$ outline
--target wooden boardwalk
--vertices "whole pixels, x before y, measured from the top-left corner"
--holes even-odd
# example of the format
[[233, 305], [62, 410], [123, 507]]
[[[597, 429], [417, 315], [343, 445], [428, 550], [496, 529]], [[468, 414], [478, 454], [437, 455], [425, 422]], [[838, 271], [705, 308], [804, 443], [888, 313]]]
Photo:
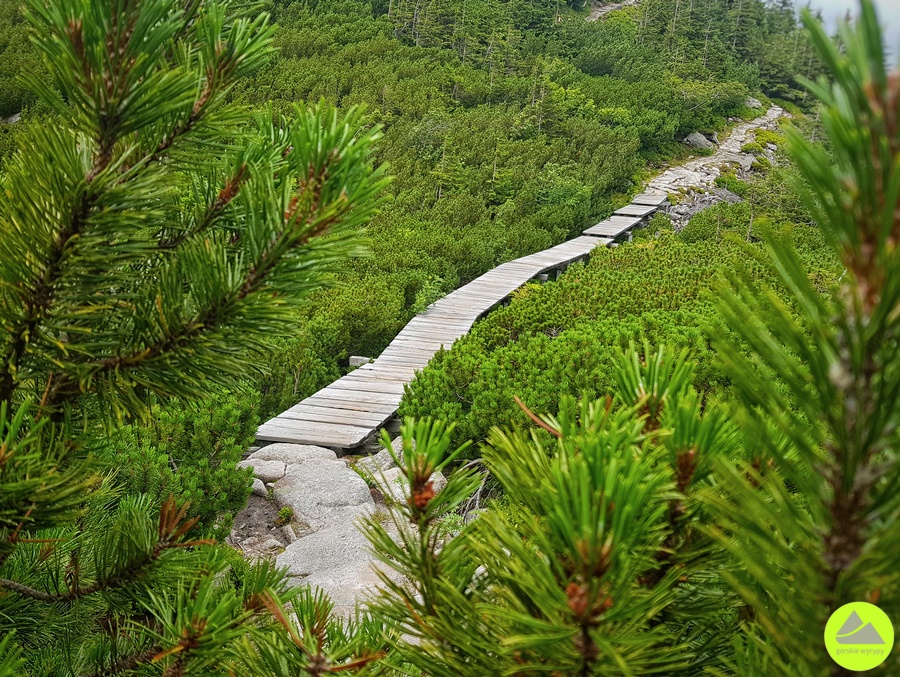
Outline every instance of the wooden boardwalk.
[[410, 321], [378, 358], [334, 382], [261, 426], [256, 434], [259, 442], [285, 442], [316, 445], [341, 450], [355, 449], [363, 444], [395, 415], [404, 392], [404, 388], [441, 347], [448, 348], [471, 328], [475, 321], [502, 302], [514, 291], [538, 276], [586, 258], [595, 247], [608, 245], [640, 224], [665, 204], [666, 196], [646, 193], [636, 197], [631, 204], [619, 210], [610, 218], [584, 231], [583, 235], [546, 250], [505, 263], [443, 297]]

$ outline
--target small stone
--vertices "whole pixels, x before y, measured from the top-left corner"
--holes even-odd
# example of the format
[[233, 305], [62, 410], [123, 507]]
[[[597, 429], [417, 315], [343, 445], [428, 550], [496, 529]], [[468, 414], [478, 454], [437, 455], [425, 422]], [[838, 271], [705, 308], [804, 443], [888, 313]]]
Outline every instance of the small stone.
[[[409, 484], [401, 468], [394, 468], [384, 472], [382, 477], [378, 478], [379, 489], [383, 492], [384, 496], [395, 503], [401, 503], [406, 501], [409, 495]], [[435, 493], [439, 493], [447, 484], [447, 478], [440, 472], [434, 472], [431, 477], [432, 487]]]
[[284, 545], [277, 539], [271, 536], [254, 536], [243, 541], [239, 544], [241, 549], [249, 558], [254, 559], [276, 555], [284, 549]]
[[279, 480], [285, 475], [286, 469], [286, 464], [279, 460], [260, 460], [256, 458], [252, 458], [238, 463], [238, 468], [244, 468], [251, 467], [255, 476], [265, 482], [273, 482]]
[[714, 149], [714, 144], [702, 134], [698, 132], [693, 132], [686, 137], [685, 141], [687, 144], [700, 149], [710, 150]]
[[288, 544], [295, 542], [298, 538], [297, 534], [296, 534], [292, 525], [291, 524], [287, 524], [281, 527], [281, 532]]
[[745, 100], [745, 106], [750, 108], [757, 109], [764, 107], [763, 106], [762, 102], [755, 98], [750, 97]]
[[377, 476], [376, 480], [381, 491], [385, 499], [388, 499], [394, 503], [400, 503], [405, 502], [409, 492], [409, 486], [402, 468], [393, 468], [383, 472], [382, 476]]
[[263, 498], [268, 498], [268, 491], [263, 481], [258, 478], [254, 478], [252, 489], [252, 493]]
[[[403, 457], [403, 440], [400, 435], [392, 440], [392, 448], [397, 456], [401, 458]], [[412, 441], [413, 449], [415, 449], [415, 440]]]
[[431, 480], [433, 485], [433, 489], [435, 493], [439, 493], [447, 484], [447, 478], [440, 472], [435, 472], [432, 476]]
[[387, 470], [397, 466], [389, 450], [384, 449], [371, 456], [359, 460], [356, 465], [360, 467], [367, 473], [374, 476], [380, 471]]

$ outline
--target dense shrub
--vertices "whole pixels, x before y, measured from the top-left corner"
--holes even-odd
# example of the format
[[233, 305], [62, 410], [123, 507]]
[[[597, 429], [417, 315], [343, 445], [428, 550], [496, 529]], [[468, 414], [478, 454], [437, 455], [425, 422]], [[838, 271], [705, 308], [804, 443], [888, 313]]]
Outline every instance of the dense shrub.
[[104, 451], [104, 458], [124, 491], [131, 495], [145, 495], [157, 506], [172, 495], [179, 504], [190, 502], [189, 515], [199, 520], [195, 528], [201, 534], [223, 539], [230, 532], [234, 514], [243, 507], [250, 492], [252, 473], [249, 469], [238, 469], [236, 465], [246, 448], [253, 442], [258, 424], [257, 411], [259, 400], [251, 389], [215, 395], [195, 403], [179, 402], [153, 406], [147, 424], [133, 424], [121, 428]]

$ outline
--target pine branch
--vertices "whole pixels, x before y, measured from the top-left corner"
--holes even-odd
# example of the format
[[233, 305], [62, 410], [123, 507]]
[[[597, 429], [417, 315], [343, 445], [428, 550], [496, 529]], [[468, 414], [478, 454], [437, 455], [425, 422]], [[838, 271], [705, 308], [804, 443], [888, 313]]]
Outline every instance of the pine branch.
[[160, 559], [165, 551], [176, 548], [184, 548], [215, 543], [210, 539], [200, 539], [184, 542], [179, 541], [197, 522], [197, 518], [185, 519], [189, 504], [185, 503], [180, 509], [176, 507], [174, 500], [170, 497], [163, 505], [161, 509], [157, 541], [152, 549], [121, 568], [119, 572], [105, 578], [101, 578], [87, 586], [73, 588], [66, 593], [58, 594], [48, 593], [9, 579], [0, 579], [0, 587], [38, 601], [52, 603], [73, 601], [99, 592], [120, 588], [138, 578]]
[[205, 212], [203, 217], [193, 229], [187, 230], [174, 237], [161, 242], [159, 248], [164, 250], [176, 248], [188, 240], [206, 231], [221, 216], [225, 209], [235, 198], [243, 185], [249, 178], [247, 163], [243, 163], [235, 174], [228, 180], [220, 191], [216, 199]]
[[[258, 262], [249, 268], [240, 287], [229, 296], [224, 296], [208, 307], [204, 313], [190, 321], [158, 343], [127, 354], [82, 364], [94, 378], [114, 372], [125, 372], [139, 368], [150, 361], [184, 350], [190, 342], [215, 331], [227, 323], [229, 311], [263, 287], [274, 269], [284, 259], [284, 250], [302, 247], [308, 244], [312, 239], [325, 235], [339, 219], [334, 215], [329, 216], [298, 238], [294, 235], [300, 226], [308, 224], [310, 219], [298, 222], [296, 197], [289, 211], [285, 214], [287, 226], [260, 255]], [[54, 384], [47, 402], [51, 409], [82, 395], [77, 381], [68, 375], [61, 375]], [[313, 203], [318, 204], [319, 184]]]
[[154, 657], [161, 651], [161, 647], [157, 645], [143, 651], [123, 658], [110, 665], [99, 668], [93, 672], [83, 673], [81, 677], [107, 677], [111, 675], [120, 675], [130, 672], [144, 664], [150, 663]]
[[[47, 317], [55, 299], [56, 287], [64, 271], [64, 259], [71, 241], [81, 233], [87, 221], [96, 196], [94, 193], [82, 193], [66, 226], [59, 231], [51, 249], [48, 253], [42, 274], [34, 283], [31, 292], [26, 298], [23, 316], [9, 332], [15, 338], [2, 358], [0, 365], [0, 402], [11, 403], [16, 386], [15, 373], [41, 321]], [[90, 180], [85, 176], [86, 183], [90, 184]]]

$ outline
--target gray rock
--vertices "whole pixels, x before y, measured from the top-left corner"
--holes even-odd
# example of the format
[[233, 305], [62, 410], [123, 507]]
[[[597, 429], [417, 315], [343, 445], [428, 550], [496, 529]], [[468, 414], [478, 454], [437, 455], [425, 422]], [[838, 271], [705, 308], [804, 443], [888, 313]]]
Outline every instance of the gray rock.
[[260, 479], [264, 482], [273, 482], [279, 480], [285, 475], [286, 469], [286, 465], [283, 461], [277, 460], [262, 460], [255, 458], [238, 463], [238, 468], [243, 468], [252, 467], [254, 476]]
[[13, 115], [2, 120], [2, 124], [13, 124], [18, 123], [21, 119], [21, 113], [17, 113]]
[[778, 146], [776, 144], [770, 143], [766, 143], [766, 148], [771, 151], [774, 152], [778, 150]]
[[294, 511], [296, 518], [307, 522], [315, 529], [323, 527], [334, 517], [334, 513], [343, 508], [373, 505], [373, 500], [368, 486], [365, 481], [342, 461], [335, 460], [329, 461], [319, 459], [319, 461], [289, 465], [285, 476], [276, 482], [274, 488], [274, 498], [279, 505], [289, 505]]
[[447, 478], [441, 472], [437, 472], [432, 475], [433, 490], [437, 493], [443, 490], [443, 489], [447, 484]]
[[693, 147], [700, 149], [712, 150], [714, 148], [714, 144], [707, 139], [704, 135], [698, 132], [694, 132], [685, 137], [685, 142]]
[[409, 494], [408, 483], [402, 469], [396, 467], [385, 471], [380, 475], [375, 476], [379, 489], [384, 494], [385, 498], [397, 503], [405, 502]]
[[750, 107], [748, 108], [758, 109], [763, 107], [762, 102], [757, 99], [751, 97], [745, 100], [745, 106]]
[[256, 495], [264, 498], [268, 498], [268, 491], [263, 481], [258, 478], [254, 478], [252, 489], [252, 493]]
[[[403, 442], [402, 437], [398, 436], [392, 440], [392, 448], [397, 456], [402, 459], [403, 455]], [[413, 449], [415, 449], [415, 442], [413, 439]]]
[[249, 461], [280, 461], [289, 465], [318, 460], [336, 460], [337, 456], [332, 450], [312, 445], [302, 445], [283, 443], [275, 443], [262, 448], [247, 459]]
[[752, 155], [744, 153], [733, 153], [727, 152], [721, 154], [721, 160], [726, 163], [739, 165], [743, 171], [749, 171], [751, 168], [755, 159]]
[[280, 530], [282, 535], [289, 545], [299, 539], [292, 525], [287, 523], [286, 525], [282, 526]]
[[719, 145], [719, 141], [717, 132], [713, 132], [708, 134], [704, 134], [705, 138], [715, 145]]
[[377, 475], [379, 471], [388, 470], [397, 466], [390, 452], [386, 448], [382, 450], [371, 456], [359, 460], [356, 465], [360, 467], [370, 475]]
[[[409, 495], [409, 485], [405, 475], [400, 468], [393, 468], [384, 472], [382, 476], [377, 477], [379, 488], [387, 499], [389, 498], [398, 503], [405, 502]], [[437, 472], [432, 475], [432, 484], [435, 494], [439, 492], [447, 485], [447, 479], [442, 473]]]
[[291, 544], [277, 557], [276, 564], [280, 567], [287, 567], [290, 578], [300, 579], [302, 583], [321, 588], [331, 597], [337, 613], [344, 616], [351, 616], [357, 604], [380, 583], [372, 565], [372, 561], [368, 552], [368, 541], [351, 520], [332, 524]]

